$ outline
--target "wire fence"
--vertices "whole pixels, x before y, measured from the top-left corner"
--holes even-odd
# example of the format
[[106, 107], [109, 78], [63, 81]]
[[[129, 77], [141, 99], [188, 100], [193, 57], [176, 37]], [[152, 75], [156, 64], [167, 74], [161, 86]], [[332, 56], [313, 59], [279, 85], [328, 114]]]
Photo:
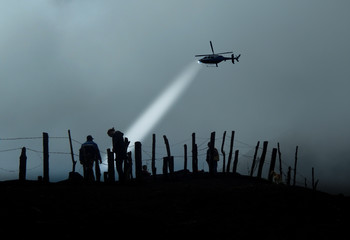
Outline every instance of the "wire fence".
[[[43, 165], [42, 158], [43, 160], [43, 151], [44, 150], [40, 149], [41, 141], [37, 141], [44, 138], [41, 136], [35, 136], [31, 137], [16, 137], [0, 138], [0, 168], [2, 172], [12, 173], [16, 173], [20, 172], [18, 168], [14, 168], [14, 164], [10, 164], [15, 160], [17, 165], [18, 158], [24, 145], [25, 149], [26, 148], [29, 161], [27, 163], [29, 167], [27, 167], [26, 171], [29, 172], [37, 169]], [[71, 155], [70, 150], [69, 152], [63, 151], [49, 151], [49, 155]], [[59, 137], [52, 136], [54, 137], [50, 137], [51, 140], [60, 139], [69, 141], [69, 137]], [[1, 149], [3, 145], [18, 145], [14, 147], [4, 149]], [[76, 144], [80, 144], [82, 143], [72, 138], [72, 141]], [[80, 155], [74, 154], [75, 157], [79, 157]], [[12, 144], [3, 144], [7, 142]], [[18, 147], [19, 144], [22, 147]], [[15, 156], [14, 153], [18, 153]]]
[[[251, 172], [251, 164], [254, 157], [252, 154], [255, 150], [256, 146], [245, 142], [234, 137], [234, 148], [240, 150], [238, 156], [239, 159], [237, 168], [241, 171], [244, 171], [244, 162], [247, 173]], [[197, 135], [196, 139], [198, 142], [197, 146], [198, 154], [197, 153], [199, 167], [200, 165], [204, 171], [207, 166], [205, 160], [208, 148], [206, 144], [210, 141], [210, 137], [198, 137]], [[179, 154], [180, 150], [179, 149], [185, 144], [190, 142], [192, 138], [187, 138], [176, 142], [170, 145], [170, 148], [177, 148], [176, 155], [172, 156], [179, 166], [181, 162], [184, 158], [184, 154]], [[16, 152], [21, 151], [22, 147], [13, 147], [15, 148], [0, 149], [0, 170], [13, 173], [20, 171], [17, 169], [8, 169], [4, 166], [1, 166], [1, 153]], [[152, 150], [146, 150], [148, 149], [152, 149], [152, 146], [144, 145], [143, 148], [143, 158], [142, 160], [149, 168], [152, 160]], [[44, 137], [33, 136], [35, 137], [20, 137], [0, 138], [0, 146], [2, 141], [21, 141], [42, 140]], [[155, 159], [158, 164], [164, 159], [158, 156], [164, 154], [166, 147], [164, 144], [156, 144], [156, 152], [161, 152]], [[282, 169], [287, 169], [293, 163], [288, 156], [284, 155], [281, 161], [282, 165]], [[37, 158], [42, 159], [43, 150], [39, 150], [31, 147], [25, 147], [28, 151], [36, 154]], [[71, 155], [71, 151], [49, 151], [49, 155], [62, 155], [66, 156]], [[304, 182], [296, 181], [297, 185], [304, 185], [306, 183], [310, 184], [310, 182], [304, 175], [297, 172], [298, 179], [302, 178]], [[214, 140], [221, 145], [223, 140], [230, 140], [232, 136], [225, 136], [225, 139], [218, 137]], [[36, 169], [42, 166], [42, 161], [34, 166], [26, 170], [29, 171]], [[56, 139], [69, 140], [69, 137], [55, 136], [50, 137], [50, 139]], [[79, 140], [71, 139], [73, 143], [80, 145], [82, 144]], [[259, 158], [258, 157], [253, 172], [255, 172], [259, 163]], [[107, 159], [103, 159], [102, 165], [107, 165]], [[269, 158], [266, 157], [265, 164], [270, 164]], [[267, 150], [267, 155], [272, 154], [272, 150]], [[223, 156], [220, 150], [219, 153], [221, 160]], [[191, 159], [193, 155], [190, 154], [186, 156]], [[79, 157], [79, 154], [73, 154], [74, 157]], [[260, 152], [264, 148], [260, 147], [258, 149]], [[100, 150], [101, 153], [106, 155], [107, 153]], [[219, 166], [219, 170], [221, 172], [223, 167]], [[285, 171], [283, 171], [283, 176], [286, 177]], [[228, 156], [225, 157], [228, 161]]]
[[[244, 170], [243, 164], [246, 163], [245, 168], [248, 176], [251, 170], [251, 165], [254, 157], [252, 153], [255, 151], [256, 146], [234, 138], [234, 149], [240, 150], [238, 156], [239, 159], [237, 169]], [[205, 160], [208, 148], [205, 144], [210, 141], [210, 137], [205, 138], [201, 137], [196, 138], [201, 143], [197, 144], [198, 150], [198, 164], [202, 166], [203, 169], [207, 168]], [[287, 170], [289, 166], [294, 166], [294, 158], [293, 160], [288, 156], [284, 154], [281, 160], [282, 167], [283, 171], [282, 174], [285, 180], [287, 177]], [[143, 149], [142, 151], [144, 155], [143, 160], [147, 165], [149, 169], [151, 164], [152, 158], [152, 151]], [[302, 179], [304, 181], [296, 181], [296, 185], [304, 185], [306, 180], [307, 185], [312, 183], [301, 173], [297, 172], [296, 175], [298, 179]], [[274, 146], [266, 151], [266, 158], [263, 165], [268, 165], [272, 163], [271, 162], [268, 157], [272, 155], [272, 148], [276, 147], [278, 146]], [[188, 138], [187, 139], [180, 141], [170, 145], [170, 148], [177, 147], [181, 144], [183, 144], [190, 141], [192, 139]], [[181, 161], [184, 159], [184, 155], [174, 155], [174, 160]], [[253, 171], [255, 174], [258, 167], [261, 159], [257, 157], [255, 166]], [[157, 145], [156, 149], [165, 151], [166, 145]], [[221, 136], [214, 139], [220, 146], [223, 140]], [[163, 159], [163, 157], [156, 157], [155, 161], [160, 163]], [[225, 140], [230, 140], [232, 136], [225, 136]], [[261, 153], [263, 147], [259, 146], [257, 150]], [[218, 170], [222, 172], [223, 167], [218, 166]], [[220, 151], [218, 151], [221, 159], [222, 159], [223, 155]], [[188, 159], [193, 158], [191, 154], [187, 155]], [[298, 161], [302, 163], [302, 158], [298, 157]], [[146, 148], [151, 149], [151, 146], [147, 145]], [[226, 161], [228, 160], [227, 151], [226, 153]], [[279, 167], [278, 162], [275, 167]], [[296, 169], [291, 168], [292, 172]], [[242, 161], [243, 158], [246, 161]], [[265, 166], [265, 172], [267, 169]], [[244, 151], [240, 151], [243, 149]]]

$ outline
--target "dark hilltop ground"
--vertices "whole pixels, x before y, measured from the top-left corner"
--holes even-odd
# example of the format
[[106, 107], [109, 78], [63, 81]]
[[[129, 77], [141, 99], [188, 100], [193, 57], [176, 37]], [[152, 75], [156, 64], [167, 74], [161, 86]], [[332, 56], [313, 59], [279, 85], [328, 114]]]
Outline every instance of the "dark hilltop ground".
[[3, 236], [46, 238], [80, 238], [85, 237], [101, 239], [106, 238], [145, 238], [170, 239], [181, 237], [200, 239], [215, 236], [215, 239], [245, 239], [260, 238], [283, 239], [334, 239], [338, 236], [347, 236], [350, 217], [350, 198], [342, 195], [333, 195], [304, 188], [273, 184], [267, 181], [245, 176], [219, 174], [213, 177], [204, 173], [196, 176], [189, 175], [167, 179], [149, 180], [141, 183], [131, 182], [124, 184], [73, 184], [67, 181], [46, 184], [32, 181], [21, 182], [15, 181], [0, 182], [1, 195], [0, 206], [1, 220], [0, 229]]

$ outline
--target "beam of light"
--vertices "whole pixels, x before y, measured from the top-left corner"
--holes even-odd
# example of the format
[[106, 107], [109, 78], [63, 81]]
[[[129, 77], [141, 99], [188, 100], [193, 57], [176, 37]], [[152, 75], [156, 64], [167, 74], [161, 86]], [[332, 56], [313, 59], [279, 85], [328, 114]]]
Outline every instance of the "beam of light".
[[129, 128], [126, 132], [125, 135], [132, 143], [136, 141], [142, 141], [150, 132], [155, 126], [170, 109], [189, 86], [196, 76], [200, 68], [198, 64], [194, 63], [190, 63], [173, 81], [148, 107], [137, 119]]

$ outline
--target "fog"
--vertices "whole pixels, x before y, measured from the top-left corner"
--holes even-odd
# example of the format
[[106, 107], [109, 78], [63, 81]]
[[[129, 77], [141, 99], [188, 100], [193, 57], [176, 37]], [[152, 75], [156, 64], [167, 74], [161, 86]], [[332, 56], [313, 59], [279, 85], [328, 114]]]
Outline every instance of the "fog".
[[[164, 116], [143, 140], [143, 158], [148, 160], [153, 132], [157, 135], [157, 159], [166, 156], [162, 136], [167, 134], [174, 156], [183, 156], [183, 144], [190, 145], [191, 132], [196, 132], [203, 155], [211, 132], [216, 131], [218, 149], [224, 131], [236, 131], [235, 149], [240, 149], [238, 172], [245, 174], [250, 166], [256, 141], [269, 141], [268, 160], [273, 147], [280, 143], [285, 168], [294, 165], [294, 148], [299, 145], [298, 172], [298, 182], [303, 185], [305, 176], [310, 181], [313, 166], [321, 190], [336, 193], [341, 192], [349, 194], [349, 145], [350, 140], [349, 83], [349, 3], [345, 1], [239, 1], [154, 1], [150, 2], [130, 1], [123, 3], [112, 1], [0, 1], [0, 110], [0, 180], [14, 179], [18, 177], [18, 159], [21, 147], [29, 147], [27, 179], [33, 179], [42, 174], [42, 139], [13, 139], [27, 137], [41, 137], [43, 131], [50, 135], [50, 180], [55, 181], [65, 179], [72, 168], [67, 137], [67, 130], [71, 129], [75, 154], [90, 133], [103, 152], [112, 144], [105, 131], [112, 127], [126, 132], [138, 118], [189, 64], [196, 61], [194, 55], [210, 53], [210, 39], [216, 52], [229, 51], [242, 55], [238, 64], [233, 65], [229, 62], [220, 63], [218, 68], [201, 65], [198, 75]], [[176, 165], [179, 170], [182, 166], [182, 157], [176, 157]], [[204, 163], [205, 156], [200, 156], [200, 169], [208, 167]], [[229, 139], [224, 147], [228, 153]]]

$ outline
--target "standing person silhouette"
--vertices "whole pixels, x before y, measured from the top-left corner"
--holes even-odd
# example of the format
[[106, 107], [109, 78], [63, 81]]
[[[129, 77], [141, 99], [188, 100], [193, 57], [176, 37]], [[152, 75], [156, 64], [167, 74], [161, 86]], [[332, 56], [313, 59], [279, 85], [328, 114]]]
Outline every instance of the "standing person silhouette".
[[87, 182], [94, 182], [95, 180], [93, 169], [94, 162], [95, 164], [96, 177], [98, 182], [100, 181], [101, 174], [100, 172], [99, 163], [102, 163], [100, 152], [97, 144], [93, 141], [93, 137], [90, 135], [87, 136], [87, 141], [84, 143], [82, 145], [79, 152], [79, 158], [80, 162], [83, 166], [84, 172], [84, 180]]
[[206, 159], [207, 162], [209, 167], [209, 173], [212, 174], [216, 174], [217, 172], [217, 164], [219, 160], [219, 155], [218, 151], [215, 147], [211, 142], [208, 142], [208, 147]]

